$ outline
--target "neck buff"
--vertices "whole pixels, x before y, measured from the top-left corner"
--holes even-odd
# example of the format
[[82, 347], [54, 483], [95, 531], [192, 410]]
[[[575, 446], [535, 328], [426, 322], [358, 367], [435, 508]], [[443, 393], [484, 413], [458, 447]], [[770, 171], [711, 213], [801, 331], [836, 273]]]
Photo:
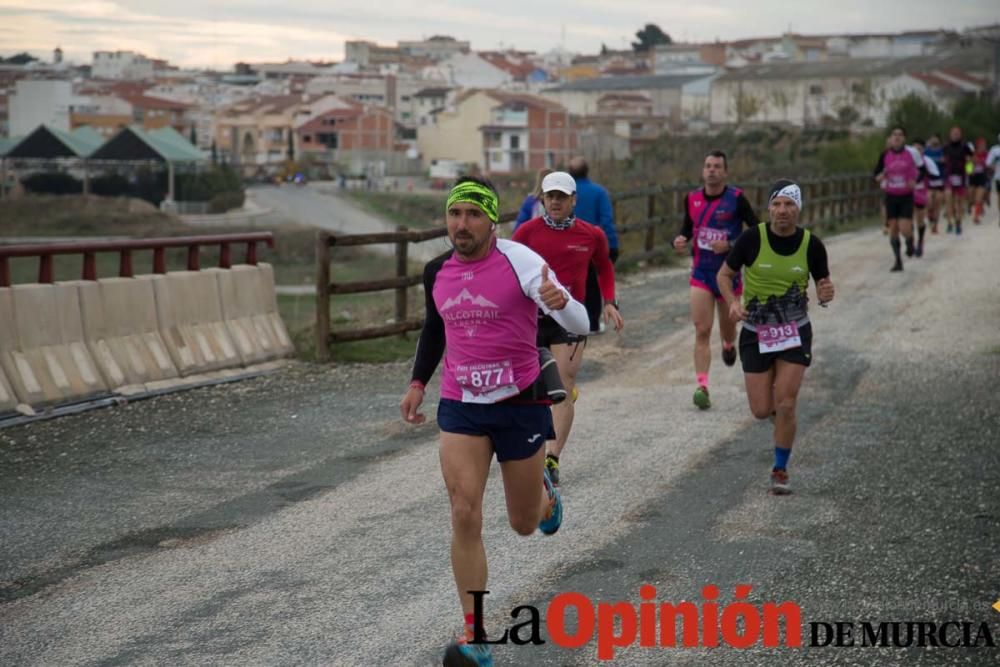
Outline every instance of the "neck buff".
[[570, 228], [575, 223], [575, 218], [572, 214], [562, 221], [556, 221], [550, 217], [547, 213], [544, 213], [542, 217], [546, 225], [557, 230], [565, 230]]
[[498, 222], [498, 212], [499, 204], [497, 194], [489, 188], [476, 182], [466, 181], [455, 186], [450, 192], [446, 206], [446, 212], [456, 203], [470, 203], [480, 208], [490, 221], [494, 223]]
[[798, 185], [794, 183], [785, 183], [783, 184], [778, 184], [773, 188], [768, 200], [768, 206], [776, 197], [786, 197], [792, 200], [800, 211], [803, 205], [801, 191]]

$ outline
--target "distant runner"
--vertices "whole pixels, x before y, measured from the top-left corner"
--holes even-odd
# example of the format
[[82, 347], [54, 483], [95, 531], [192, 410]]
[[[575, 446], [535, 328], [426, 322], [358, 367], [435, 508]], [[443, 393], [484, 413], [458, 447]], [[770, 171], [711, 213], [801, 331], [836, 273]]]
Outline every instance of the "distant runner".
[[945, 168], [944, 173], [946, 189], [946, 215], [948, 220], [947, 233], [953, 232], [959, 236], [962, 232], [962, 220], [966, 209], [968, 181], [968, 164], [972, 154], [972, 149], [962, 138], [962, 129], [956, 126], [950, 129], [949, 142], [943, 148]]
[[905, 130], [899, 126], [891, 130], [889, 141], [889, 148], [880, 155], [873, 174], [876, 180], [884, 187], [886, 219], [895, 262], [890, 271], [903, 271], [900, 247], [900, 232], [904, 236], [906, 244], [906, 255], [911, 258], [916, 252], [913, 231], [914, 189], [923, 172], [923, 161], [918, 152], [905, 144]]
[[996, 207], [998, 214], [998, 220], [1000, 220], [1000, 133], [997, 137], [998, 143], [991, 147], [987, 157], [987, 168], [992, 175], [992, 179], [994, 186], [996, 197]]
[[990, 183], [989, 170], [987, 165], [988, 153], [988, 146], [984, 137], [979, 137], [975, 140], [973, 153], [971, 157], [972, 170], [969, 179], [973, 210], [973, 222], [977, 225], [981, 223]]
[[[937, 164], [927, 158], [923, 159], [924, 169], [919, 176], [914, 191], [914, 218], [917, 228], [917, 237], [915, 257], [923, 257], [926, 228], [926, 213], [931, 197], [930, 182], [940, 181], [940, 175], [937, 169]], [[918, 139], [911, 146], [924, 158], [925, 150], [924, 142]]]
[[[939, 134], [933, 134], [927, 141], [924, 152], [925, 164], [928, 174], [927, 184], [928, 188], [927, 218], [930, 223], [931, 234], [935, 235], [939, 233], [938, 223], [944, 201], [945, 180], [944, 175], [944, 155]], [[933, 172], [930, 164], [933, 163]]]

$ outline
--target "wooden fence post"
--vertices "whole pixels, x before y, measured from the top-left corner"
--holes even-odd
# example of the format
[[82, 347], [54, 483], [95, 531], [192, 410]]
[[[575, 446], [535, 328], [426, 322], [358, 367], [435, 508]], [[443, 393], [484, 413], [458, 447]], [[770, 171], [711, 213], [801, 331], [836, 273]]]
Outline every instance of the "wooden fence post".
[[831, 220], [832, 226], [839, 226], [841, 218], [841, 207], [843, 202], [842, 195], [842, 182], [838, 177], [834, 177], [831, 186], [831, 195], [832, 199], [831, 206]]
[[852, 193], [851, 200], [851, 218], [856, 217], [860, 215], [863, 209], [861, 203], [860, 198], [863, 194], [863, 190], [860, 186], [859, 180], [857, 176], [853, 176], [851, 179], [851, 189]]
[[[765, 185], [759, 182], [755, 182], [747, 188], [747, 198], [755, 212], [759, 220], [764, 220], [768, 211], [768, 207], [765, 194], [768, 190]], [[753, 192], [752, 196], [749, 194], [751, 186]]]
[[836, 184], [834, 180], [828, 179], [824, 179], [824, 195], [826, 202], [824, 209], [825, 213], [824, 219], [827, 226], [832, 228], [835, 223], [836, 209], [837, 202], [836, 197]]
[[827, 225], [832, 217], [831, 212], [831, 206], [830, 195], [832, 190], [830, 180], [824, 179], [819, 182], [819, 197], [823, 200], [820, 209], [820, 224]]
[[329, 360], [330, 316], [330, 265], [331, 259], [330, 236], [328, 232], [321, 231], [316, 234], [316, 305], [315, 354], [317, 361], [324, 362]]
[[868, 215], [878, 210], [878, 203], [873, 201], [871, 194], [871, 190], [868, 186], [867, 179], [863, 180], [859, 177], [859, 183], [863, 197], [863, 207], [862, 212], [864, 215]]
[[[683, 221], [685, 213], [682, 209], [684, 199], [682, 195], [682, 189], [679, 183], [676, 180], [671, 190], [671, 211], [675, 216], [673, 220], [668, 219], [668, 225], [672, 225], [676, 229], [679, 224], [677, 220]], [[668, 232], [668, 242], [672, 242], [673, 236], [673, 232]]]
[[[408, 240], [403, 240], [396, 243], [396, 278], [406, 278], [408, 271]], [[408, 288], [404, 286], [396, 288], [395, 301], [395, 318], [397, 323], [407, 320], [407, 294]], [[407, 232], [408, 228], [402, 225], [398, 225], [396, 231], [403, 232]], [[406, 338], [406, 332], [399, 333], [401, 338]]]
[[[645, 249], [647, 252], [652, 251], [655, 243], [655, 225], [651, 223], [647, 229], [645, 241]], [[656, 205], [656, 193], [649, 193], [647, 200], [647, 220], [651, 221], [655, 215]]]
[[810, 180], [809, 185], [811, 205], [810, 206], [810, 224], [814, 225], [820, 220], [820, 216], [822, 205], [819, 194], [821, 191], [819, 182], [815, 180]]
[[851, 179], [849, 178], [843, 178], [842, 185], [842, 190], [844, 197], [841, 209], [841, 225], [849, 219], [852, 194]]

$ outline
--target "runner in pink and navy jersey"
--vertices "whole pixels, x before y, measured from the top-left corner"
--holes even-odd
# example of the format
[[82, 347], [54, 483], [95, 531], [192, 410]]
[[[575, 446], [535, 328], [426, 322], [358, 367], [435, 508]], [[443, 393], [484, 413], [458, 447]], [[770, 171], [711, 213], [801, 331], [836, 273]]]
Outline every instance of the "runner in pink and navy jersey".
[[[685, 219], [673, 243], [677, 252], [685, 252], [689, 241], [693, 258], [690, 282], [691, 314], [696, 334], [694, 354], [697, 388], [694, 395], [694, 402], [701, 410], [711, 407], [708, 386], [711, 357], [710, 341], [715, 311], [718, 310], [723, 361], [728, 366], [734, 365], [736, 360], [736, 326], [729, 316], [717, 283], [717, 275], [731, 246], [743, 231], [744, 226], [751, 227], [758, 224], [758, 219], [749, 202], [739, 188], [727, 185], [727, 164], [725, 152], [712, 150], [704, 159], [702, 174], [704, 187], [689, 193], [685, 198]], [[738, 295], [742, 290], [740, 276], [735, 276], [732, 286]]]
[[419, 340], [410, 386], [400, 404], [402, 418], [413, 425], [426, 421], [419, 411], [426, 386], [443, 357], [445, 361], [437, 419], [441, 431], [439, 451], [442, 473], [450, 498], [452, 527], [451, 562], [466, 625], [464, 635], [447, 647], [443, 663], [449, 667], [493, 665], [489, 648], [475, 632], [473, 591], [487, 590], [487, 563], [481, 534], [483, 497], [494, 452], [500, 464], [509, 521], [514, 531], [526, 536], [538, 529], [547, 535], [558, 531], [562, 518], [562, 500], [544, 470], [544, 441], [555, 436], [547, 393], [539, 387], [540, 365], [536, 340], [539, 309], [569, 332], [585, 336], [590, 331], [587, 311], [559, 282], [540, 256], [522, 244], [497, 238], [498, 198], [490, 182], [468, 177], [459, 180], [449, 195], [446, 211], [447, 228], [454, 250], [428, 263], [424, 271], [426, 318]]

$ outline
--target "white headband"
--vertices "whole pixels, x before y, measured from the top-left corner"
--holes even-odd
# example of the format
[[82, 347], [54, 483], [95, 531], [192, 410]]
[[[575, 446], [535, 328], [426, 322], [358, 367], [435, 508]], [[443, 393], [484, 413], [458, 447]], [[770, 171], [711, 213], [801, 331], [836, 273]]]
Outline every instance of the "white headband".
[[768, 202], [769, 205], [776, 197], [786, 197], [792, 200], [800, 211], [802, 208], [802, 196], [799, 186], [794, 183], [787, 185], [777, 192], [771, 195]]

